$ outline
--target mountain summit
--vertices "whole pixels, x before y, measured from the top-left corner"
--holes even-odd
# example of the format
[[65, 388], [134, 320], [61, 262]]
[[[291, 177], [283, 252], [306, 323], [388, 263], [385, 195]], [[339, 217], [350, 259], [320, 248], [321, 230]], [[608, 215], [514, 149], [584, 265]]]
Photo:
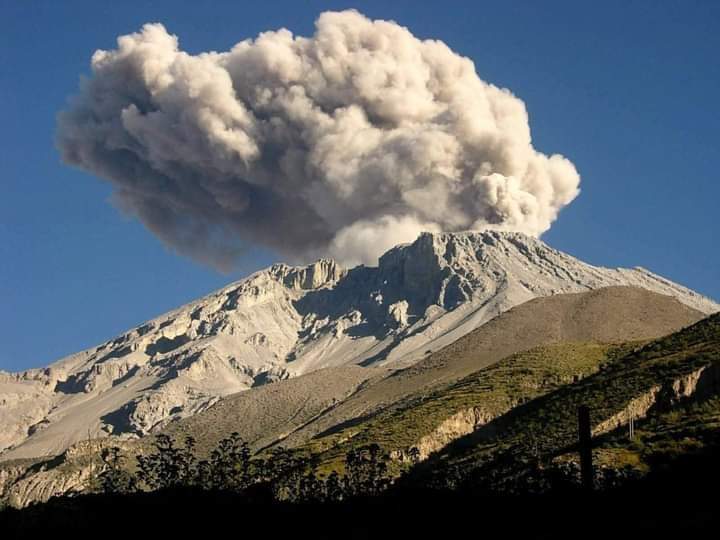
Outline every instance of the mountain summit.
[[256, 386], [323, 368], [351, 364], [366, 366], [404, 367], [451, 343], [501, 313], [534, 298], [621, 285], [638, 287], [673, 297], [705, 315], [720, 310], [719, 304], [643, 269], [610, 269], [591, 266], [547, 246], [540, 240], [517, 233], [488, 231], [484, 232], [421, 234], [414, 243], [395, 247], [380, 257], [378, 266], [345, 269], [327, 258], [302, 268], [278, 264], [129, 331], [115, 339], [41, 369], [12, 374], [0, 373], [0, 459], [55, 454], [82, 439], [110, 434], [142, 435], [174, 419], [190, 416], [211, 406], [223, 396]]

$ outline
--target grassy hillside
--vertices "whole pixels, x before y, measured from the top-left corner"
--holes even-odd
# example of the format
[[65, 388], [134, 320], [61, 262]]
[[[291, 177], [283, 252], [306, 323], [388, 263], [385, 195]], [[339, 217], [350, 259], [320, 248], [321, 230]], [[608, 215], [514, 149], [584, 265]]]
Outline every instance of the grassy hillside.
[[[677, 454], [695, 448], [716, 436], [714, 428], [717, 424], [717, 396], [720, 383], [720, 314], [710, 317], [686, 329], [651, 343], [607, 365], [597, 373], [526, 403], [447, 447], [417, 468], [413, 481], [440, 486], [451, 486], [469, 482], [494, 490], [513, 490], [527, 484], [538, 470], [550, 470], [564, 459], [573, 458], [577, 433], [577, 409], [582, 404], [590, 407], [592, 424], [599, 433], [597, 455], [599, 464], [616, 468], [629, 466], [639, 472], [647, 471], [654, 458], [662, 454], [664, 447]], [[648, 416], [645, 422], [639, 420], [636, 440], [621, 444], [627, 433], [626, 421], [631, 416]]]
[[[354, 448], [373, 443], [379, 444], [385, 451], [392, 452], [402, 459], [412, 447], [419, 445], [426, 439], [426, 444], [433, 445], [433, 434], [445, 424], [447, 429], [474, 429], [473, 425], [462, 426], [463, 422], [483, 422], [502, 415], [518, 405], [546, 394], [590, 375], [638, 345], [634, 344], [617, 345], [593, 343], [562, 343], [539, 347], [513, 355], [490, 367], [476, 372], [446, 387], [411, 397], [375, 415], [337, 428], [319, 436], [301, 448], [318, 456], [326, 469], [341, 469], [344, 456]], [[448, 426], [448, 418], [452, 424], [454, 414], [458, 416], [453, 425]]]
[[[631, 468], [642, 474], [654, 470], [671, 468], [676, 461], [692, 456], [700, 456], [713, 453], [717, 456], [720, 451], [720, 397], [715, 396], [699, 402], [691, 402], [677, 406], [666, 412], [656, 414], [636, 423], [634, 436], [631, 440], [626, 428], [619, 429], [597, 440], [594, 449], [594, 457], [599, 467]], [[573, 455], [567, 454], [559, 458], [573, 459]]]

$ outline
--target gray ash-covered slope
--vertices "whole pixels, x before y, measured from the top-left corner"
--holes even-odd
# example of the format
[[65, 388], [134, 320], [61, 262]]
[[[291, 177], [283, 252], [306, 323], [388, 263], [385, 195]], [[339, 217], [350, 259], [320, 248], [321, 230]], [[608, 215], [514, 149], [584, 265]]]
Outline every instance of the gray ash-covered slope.
[[304, 268], [279, 264], [142, 325], [102, 345], [67, 358], [44, 369], [0, 376], [0, 459], [56, 454], [79, 440], [111, 434], [143, 435], [174, 419], [190, 416], [208, 408], [224, 396], [266, 383], [329, 367], [348, 365], [404, 367], [453, 342], [500, 313], [533, 298], [620, 285], [634, 286], [674, 297], [687, 306], [706, 314], [720, 310], [713, 301], [642, 269], [608, 269], [591, 266], [551, 248], [538, 240], [518, 233], [486, 232], [423, 234], [412, 244], [395, 247], [380, 258], [378, 267], [340, 268], [333, 260], [321, 260]]

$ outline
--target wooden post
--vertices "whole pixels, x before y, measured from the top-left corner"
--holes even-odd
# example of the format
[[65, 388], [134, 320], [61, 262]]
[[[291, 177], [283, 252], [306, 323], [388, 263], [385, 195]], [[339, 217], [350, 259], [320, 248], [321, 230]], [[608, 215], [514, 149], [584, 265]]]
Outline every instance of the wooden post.
[[578, 408], [578, 426], [579, 448], [581, 471], [581, 480], [582, 488], [586, 491], [593, 491], [594, 475], [592, 460], [591, 427], [590, 420], [590, 412], [588, 407], [584, 405]]

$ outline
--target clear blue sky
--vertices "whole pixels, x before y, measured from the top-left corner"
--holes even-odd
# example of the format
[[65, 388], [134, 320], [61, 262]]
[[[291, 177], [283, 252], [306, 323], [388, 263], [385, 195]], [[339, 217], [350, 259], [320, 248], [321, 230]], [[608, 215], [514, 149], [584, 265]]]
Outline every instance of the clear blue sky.
[[720, 135], [720, 1], [531, 1], [353, 2], [127, 1], [121, 2], [0, 0], [0, 361], [0, 369], [13, 370], [45, 365], [60, 357], [104, 341], [129, 328], [276, 260], [274, 253], [252, 250], [232, 276], [222, 275], [172, 253], [135, 221], [129, 220], [109, 204], [109, 185], [61, 163], [53, 142], [56, 113], [76, 90], [80, 73], [88, 73], [90, 55], [97, 48], [114, 48], [117, 35], [136, 31], [144, 22], [159, 21], [179, 37], [185, 51], [225, 50], [244, 37], [285, 26], [297, 34], [311, 35], [315, 18], [322, 10], [354, 7], [373, 18], [395, 19], [420, 37], [441, 39], [457, 52], [472, 58], [482, 79], [510, 88], [528, 106], [535, 147], [546, 153], [560, 152], [573, 160], [582, 176], [582, 195], [564, 211], [543, 240], [586, 261], [609, 266], [640, 265], [720, 300], [720, 266], [718, 214], [720, 207]]

